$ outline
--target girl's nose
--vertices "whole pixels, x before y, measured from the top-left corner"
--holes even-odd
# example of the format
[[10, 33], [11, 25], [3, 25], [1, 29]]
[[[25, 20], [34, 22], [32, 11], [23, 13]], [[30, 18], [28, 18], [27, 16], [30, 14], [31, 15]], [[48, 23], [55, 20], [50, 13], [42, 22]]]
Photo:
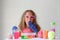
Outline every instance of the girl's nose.
[[31, 17], [29, 17], [29, 21], [31, 21]]

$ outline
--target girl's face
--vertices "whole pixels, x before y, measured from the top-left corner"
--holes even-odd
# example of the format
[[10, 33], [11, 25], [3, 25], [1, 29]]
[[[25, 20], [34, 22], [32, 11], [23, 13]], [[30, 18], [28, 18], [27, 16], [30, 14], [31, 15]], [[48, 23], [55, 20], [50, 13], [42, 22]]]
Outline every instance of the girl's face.
[[34, 14], [33, 16], [31, 12], [26, 12], [25, 16], [24, 17], [26, 23], [27, 25], [30, 20], [32, 22], [32, 24], [35, 18]]

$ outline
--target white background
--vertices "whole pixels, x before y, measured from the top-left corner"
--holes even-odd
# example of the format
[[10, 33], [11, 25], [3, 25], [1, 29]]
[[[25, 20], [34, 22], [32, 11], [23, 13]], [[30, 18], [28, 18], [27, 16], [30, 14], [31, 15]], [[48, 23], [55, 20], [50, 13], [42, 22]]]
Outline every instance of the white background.
[[55, 25], [56, 29], [56, 33], [57, 37], [55, 38], [59, 38], [60, 34], [59, 36], [60, 32], [59, 33], [60, 26], [59, 28], [60, 24], [59, 25], [60, 21], [60, 13], [59, 15], [60, 11], [60, 7], [59, 9], [60, 5], [60, 2], [59, 4], [60, 0], [1, 0], [1, 10], [2, 8], [1, 13], [1, 29], [0, 27], [1, 33], [3, 35], [0, 36], [1, 40], [5, 39], [6, 38], [7, 38], [11, 31], [12, 26], [16, 25], [17, 27], [21, 19], [21, 16], [25, 10], [30, 9], [31, 9], [35, 12], [37, 16], [37, 20], [42, 29], [49, 30], [50, 32], [51, 27], [50, 22], [55, 21], [56, 23], [56, 27]]

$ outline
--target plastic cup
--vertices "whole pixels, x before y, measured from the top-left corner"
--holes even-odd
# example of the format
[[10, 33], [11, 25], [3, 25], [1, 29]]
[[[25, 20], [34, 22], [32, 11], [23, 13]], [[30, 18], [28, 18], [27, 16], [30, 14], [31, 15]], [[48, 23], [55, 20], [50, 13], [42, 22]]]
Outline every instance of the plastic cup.
[[47, 30], [43, 30], [43, 38], [47, 39], [48, 37], [48, 31]]
[[38, 36], [39, 38], [43, 38], [43, 31], [41, 30], [38, 32]]
[[18, 39], [21, 35], [21, 32], [14, 32], [14, 39]]

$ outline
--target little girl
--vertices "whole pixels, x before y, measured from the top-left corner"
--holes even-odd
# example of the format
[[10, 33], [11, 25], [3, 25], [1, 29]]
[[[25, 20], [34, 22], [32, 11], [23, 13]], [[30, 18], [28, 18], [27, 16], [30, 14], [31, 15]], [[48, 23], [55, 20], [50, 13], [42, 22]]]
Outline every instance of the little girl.
[[[27, 29], [31, 31], [31, 32], [38, 32], [40, 30], [40, 26], [37, 24], [35, 12], [31, 10], [27, 10], [23, 13], [21, 21], [19, 25], [19, 27], [23, 33], [25, 29]], [[28, 24], [32, 23], [32, 26], [35, 22], [35, 24], [32, 28], [31, 25]], [[35, 28], [34, 29], [34, 27], [35, 27]], [[34, 30], [35, 30], [36, 31], [34, 31]]]
[[[21, 21], [18, 26], [21, 31], [22, 32], [26, 33], [27, 31], [27, 33], [32, 32], [36, 32], [36, 33], [40, 30], [40, 26], [38, 24], [36, 20], [36, 15], [34, 11], [30, 10], [26, 10], [23, 14], [21, 20]], [[11, 35], [10, 36], [11, 38]]]

